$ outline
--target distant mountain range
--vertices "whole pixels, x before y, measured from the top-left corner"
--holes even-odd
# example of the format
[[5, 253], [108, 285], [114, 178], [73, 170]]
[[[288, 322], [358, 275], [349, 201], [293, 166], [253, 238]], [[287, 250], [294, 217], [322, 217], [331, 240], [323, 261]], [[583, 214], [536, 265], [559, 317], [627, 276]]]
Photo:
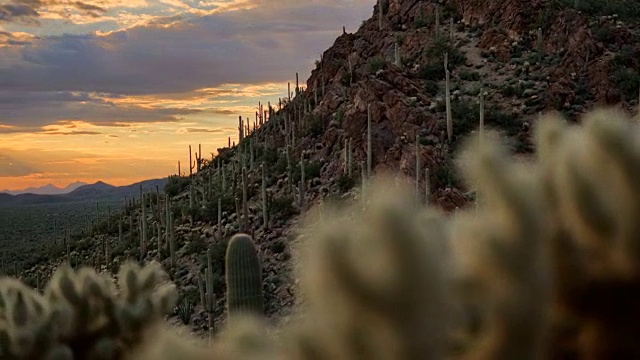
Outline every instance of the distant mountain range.
[[70, 184], [63, 188], [59, 188], [51, 184], [49, 184], [39, 187], [31, 187], [21, 190], [4, 190], [0, 191], [0, 193], [4, 193], [13, 195], [26, 194], [51, 195], [67, 194], [84, 185], [87, 185], [87, 183], [78, 181]]
[[[156, 187], [162, 192], [168, 179], [157, 179], [147, 180], [129, 185], [123, 186], [114, 186], [100, 181], [93, 184], [74, 183], [65, 188], [73, 187], [72, 191], [65, 193], [52, 194], [24, 193], [15, 194], [5, 193], [0, 193], [0, 206], [13, 206], [70, 202], [74, 202], [97, 201], [102, 202], [123, 200], [126, 198], [139, 197], [141, 185], [144, 192], [156, 191]], [[38, 189], [53, 189], [64, 190], [48, 185]]]

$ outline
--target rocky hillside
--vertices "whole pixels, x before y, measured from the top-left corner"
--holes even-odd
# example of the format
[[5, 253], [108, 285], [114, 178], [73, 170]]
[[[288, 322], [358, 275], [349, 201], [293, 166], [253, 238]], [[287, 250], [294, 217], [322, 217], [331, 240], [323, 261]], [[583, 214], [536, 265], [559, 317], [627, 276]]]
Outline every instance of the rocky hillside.
[[[525, 156], [533, 151], [529, 133], [541, 111], [558, 110], [572, 119], [597, 104], [618, 106], [631, 112], [638, 103], [640, 34], [637, 18], [623, 18], [600, 8], [577, 11], [571, 7], [575, 1], [511, 0], [489, 3], [479, 0], [424, 1], [412, 0], [385, 0], [381, 9], [375, 4], [372, 18], [364, 22], [356, 33], [343, 33], [324, 54], [298, 94], [267, 111], [256, 130], [247, 131], [239, 146], [219, 150], [219, 156], [211, 162], [203, 161], [200, 171], [189, 177], [172, 177], [165, 190], [171, 199], [171, 209], [174, 213], [177, 265], [171, 269], [167, 242], [161, 241], [161, 262], [170, 272], [186, 302], [196, 305], [189, 327], [195, 332], [206, 329], [206, 315], [198, 299], [198, 275], [206, 266], [206, 248], [212, 249], [217, 305], [215, 313], [217, 327], [225, 323], [224, 254], [228, 238], [245, 227], [242, 207], [237, 204], [247, 194], [248, 232], [254, 236], [262, 261], [267, 316], [277, 321], [287, 316], [295, 303], [295, 279], [292, 273], [292, 251], [299, 215], [322, 202], [359, 198], [359, 184], [367, 172], [367, 152], [368, 118], [371, 123], [371, 156], [373, 172], [391, 171], [415, 179], [417, 172], [419, 189], [429, 188], [429, 202], [449, 212], [471, 203], [474, 195], [459, 182], [453, 162], [459, 142], [479, 127], [481, 94], [485, 126], [500, 129], [511, 141], [513, 150]], [[48, 278], [55, 266], [69, 259], [72, 265], [86, 264], [112, 271], [128, 257], [140, 258], [138, 225], [142, 214], [139, 200], [124, 211], [122, 237], [118, 236], [118, 215], [97, 229], [92, 236], [70, 240], [69, 253], [63, 248], [52, 249], [52, 258], [18, 274], [34, 285]], [[164, 235], [167, 226], [157, 210], [166, 198], [152, 194], [146, 204], [146, 221]], [[450, 107], [453, 126], [452, 141], [448, 142], [445, 55], [450, 76]], [[149, 250], [143, 260], [157, 259], [157, 237], [148, 237], [145, 245]], [[268, 222], [264, 225], [262, 183], [265, 187]], [[241, 164], [246, 164], [246, 190], [243, 194]], [[218, 200], [221, 220], [218, 226]], [[177, 314], [170, 321], [178, 323]], [[261, 164], [266, 172], [263, 181]], [[581, 0], [582, 7], [591, 4]]]

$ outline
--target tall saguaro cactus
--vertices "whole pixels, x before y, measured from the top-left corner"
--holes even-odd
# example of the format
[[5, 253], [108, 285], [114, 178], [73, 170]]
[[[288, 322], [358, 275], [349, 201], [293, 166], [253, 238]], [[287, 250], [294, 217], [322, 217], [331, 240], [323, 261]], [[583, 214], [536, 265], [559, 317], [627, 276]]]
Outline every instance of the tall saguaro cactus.
[[420, 192], [419, 188], [420, 174], [420, 151], [419, 136], [420, 135], [416, 134], [415, 139], [415, 167], [416, 165], [415, 174], [415, 188], [416, 198], [418, 205], [420, 202]]
[[169, 245], [171, 264], [171, 268], [175, 270], [176, 264], [176, 251], [175, 234], [174, 219], [174, 215], [172, 211], [170, 211], [169, 216]]
[[226, 253], [226, 264], [227, 304], [228, 316], [231, 321], [239, 314], [245, 312], [251, 312], [259, 314], [264, 314], [264, 302], [262, 290], [262, 281], [261, 264], [252, 239], [248, 234], [240, 233], [233, 236], [229, 242]]
[[206, 280], [205, 278], [206, 286], [206, 291], [205, 300], [206, 310], [208, 314], [208, 318], [209, 336], [214, 332], [214, 314], [216, 303], [216, 296], [214, 292], [213, 272], [212, 265], [212, 261], [211, 250], [210, 247], [207, 251], [207, 257]]
[[141, 242], [140, 246], [141, 254], [141, 260], [145, 258], [146, 252], [147, 234], [148, 230], [146, 220], [146, 194], [143, 193], [141, 197], [141, 208], [142, 212], [141, 217]]
[[378, 0], [378, 16], [379, 30], [382, 30], [383, 26], [383, 11], [384, 1], [386, 0]]
[[261, 187], [262, 206], [263, 218], [263, 224], [265, 229], [268, 228], [268, 219], [267, 198], [266, 186], [265, 169], [265, 164], [263, 163], [261, 167], [262, 186]]
[[372, 174], [372, 156], [371, 133], [371, 104], [368, 104], [367, 111], [368, 109], [367, 126], [367, 178], [370, 178]]
[[446, 52], [444, 55], [444, 64], [446, 77], [445, 82], [445, 93], [446, 111], [447, 131], [447, 135], [448, 143], [452, 142], [453, 133], [452, 116], [451, 104], [450, 83], [450, 73], [448, 69], [448, 55]]

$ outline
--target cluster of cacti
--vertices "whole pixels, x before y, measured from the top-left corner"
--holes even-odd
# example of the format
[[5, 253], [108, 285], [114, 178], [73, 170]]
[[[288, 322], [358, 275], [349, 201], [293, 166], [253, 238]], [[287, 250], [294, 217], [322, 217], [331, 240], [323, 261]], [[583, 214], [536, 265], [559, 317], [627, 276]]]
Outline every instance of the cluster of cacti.
[[175, 286], [164, 281], [165, 276], [158, 264], [150, 264], [142, 268], [131, 263], [122, 266], [119, 275], [119, 295], [112, 280], [96, 274], [93, 269], [83, 268], [76, 272], [65, 266], [57, 270], [42, 295], [13, 278], [0, 278], [0, 359], [122, 359], [130, 355], [145, 339], [146, 332], [158, 324], [162, 317], [173, 308], [176, 296]]
[[[203, 353], [168, 342], [151, 345], [147, 352], [163, 359], [186, 357], [199, 359], [206, 354], [219, 358], [400, 359], [433, 358], [506, 359], [571, 357], [589, 359], [636, 358], [640, 353], [636, 340], [639, 330], [634, 308], [640, 263], [637, 223], [640, 175], [635, 170], [640, 160], [640, 130], [637, 125], [608, 113], [594, 113], [585, 119], [585, 127], [569, 127], [552, 118], [543, 120], [538, 130], [538, 161], [527, 163], [510, 160], [507, 150], [489, 137], [464, 153], [466, 176], [483, 196], [482, 213], [469, 209], [450, 219], [416, 206], [413, 192], [396, 188], [392, 182], [373, 184], [364, 215], [356, 215], [358, 208], [334, 212], [330, 219], [309, 221], [310, 241], [301, 242], [302, 288], [301, 322], [280, 331], [282, 342], [265, 339], [264, 329], [254, 324], [221, 337], [214, 348]], [[574, 323], [579, 332], [572, 348], [562, 348], [562, 328]]]
[[[300, 242], [302, 319], [280, 332], [282, 341], [269, 341], [260, 325], [246, 326], [234, 311], [242, 308], [264, 313], [260, 263], [251, 237], [240, 233], [229, 242], [226, 265], [229, 315], [240, 328], [216, 339], [212, 349], [202, 350], [161, 337], [150, 339], [138, 359], [225, 358], [403, 359], [430, 358], [512, 359], [569, 356], [588, 359], [635, 358], [640, 355], [638, 319], [635, 314], [637, 280], [640, 275], [640, 242], [637, 219], [640, 214], [640, 174], [636, 169], [640, 161], [640, 128], [614, 112], [595, 112], [584, 118], [584, 126], [569, 126], [555, 117], [541, 119], [537, 131], [537, 160], [525, 163], [513, 160], [491, 133], [475, 139], [463, 157], [467, 180], [482, 196], [482, 212], [471, 208], [449, 218], [418, 205], [411, 187], [398, 187], [393, 180], [371, 184], [364, 213], [358, 207], [332, 211], [330, 216], [307, 218], [310, 240]], [[119, 358], [143, 340], [139, 331], [173, 306], [175, 289], [165, 285], [153, 292], [161, 277], [158, 264], [139, 271], [129, 264], [120, 272], [121, 294], [118, 298], [109, 282], [87, 269], [75, 274], [65, 267], [56, 274], [42, 296], [13, 280], [5, 280], [0, 289], [0, 350], [7, 359], [34, 359], [50, 354], [64, 358], [91, 358], [92, 351], [106, 358]], [[561, 330], [575, 323], [575, 348], [564, 348], [566, 332]]]

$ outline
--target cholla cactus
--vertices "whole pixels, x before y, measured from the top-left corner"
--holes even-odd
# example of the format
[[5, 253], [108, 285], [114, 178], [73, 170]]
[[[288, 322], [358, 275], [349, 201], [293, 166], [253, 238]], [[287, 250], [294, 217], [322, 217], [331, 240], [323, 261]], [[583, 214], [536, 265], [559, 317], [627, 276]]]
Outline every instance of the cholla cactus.
[[445, 220], [433, 211], [425, 212], [416, 205], [411, 186], [401, 187], [388, 180], [376, 180], [367, 196], [371, 203], [362, 214], [360, 206], [330, 212], [333, 216], [318, 220], [310, 230], [311, 241], [302, 243], [301, 253], [304, 265], [301, 272], [307, 320], [302, 330], [298, 330], [292, 358], [352, 359], [356, 358], [379, 359], [438, 359], [445, 355], [449, 330], [447, 320], [451, 314], [447, 265], [447, 232]]
[[120, 282], [120, 294], [116, 295], [115, 288], [111, 280], [97, 274], [91, 268], [84, 268], [75, 273], [67, 266], [60, 268], [53, 276], [42, 297], [16, 280], [7, 278], [0, 283], [0, 347], [0, 359], [121, 359], [142, 342], [147, 330], [157, 325], [162, 315], [173, 309], [176, 299], [175, 286], [161, 282], [164, 275], [158, 263], [153, 263], [141, 269], [137, 265], [130, 263], [122, 266], [119, 276]]
[[540, 161], [544, 162], [550, 202], [553, 206], [553, 238], [556, 250], [554, 258], [556, 275], [558, 279], [557, 297], [561, 320], [582, 324], [578, 337], [580, 356], [585, 359], [636, 358], [640, 356], [640, 345], [636, 340], [640, 330], [640, 317], [636, 309], [640, 296], [637, 290], [640, 286], [640, 214], [640, 132], [637, 124], [615, 110], [597, 110], [584, 117], [582, 126], [567, 126], [557, 117], [546, 118], [539, 127], [537, 135], [541, 146]]
[[458, 278], [457, 295], [467, 313], [470, 307], [480, 309], [482, 331], [478, 334], [468, 333], [466, 351], [481, 359], [538, 359], [545, 358], [547, 347], [546, 337], [549, 311], [551, 303], [552, 277], [549, 267], [549, 237], [547, 209], [543, 198], [538, 167], [534, 164], [521, 164], [509, 159], [507, 150], [495, 140], [488, 142], [475, 138], [468, 146], [463, 168], [469, 181], [475, 184], [483, 199], [483, 207], [481, 213], [472, 208], [463, 213], [458, 213], [453, 226], [452, 244]]

